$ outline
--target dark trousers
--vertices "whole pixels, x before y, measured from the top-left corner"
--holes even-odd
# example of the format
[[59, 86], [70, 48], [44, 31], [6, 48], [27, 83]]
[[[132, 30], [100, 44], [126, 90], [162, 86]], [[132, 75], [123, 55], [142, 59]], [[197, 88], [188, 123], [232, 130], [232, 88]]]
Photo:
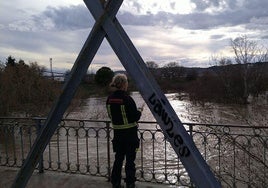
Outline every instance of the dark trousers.
[[121, 183], [122, 173], [122, 168], [125, 157], [126, 159], [125, 170], [126, 178], [125, 180], [126, 184], [131, 184], [135, 182], [136, 180], [135, 174], [136, 174], [135, 162], [136, 156], [136, 150], [138, 147], [139, 143], [137, 143], [138, 141], [134, 143], [125, 142], [121, 142], [113, 140], [113, 146], [115, 154], [115, 160], [113, 166], [111, 177], [111, 181], [113, 185], [118, 185]]

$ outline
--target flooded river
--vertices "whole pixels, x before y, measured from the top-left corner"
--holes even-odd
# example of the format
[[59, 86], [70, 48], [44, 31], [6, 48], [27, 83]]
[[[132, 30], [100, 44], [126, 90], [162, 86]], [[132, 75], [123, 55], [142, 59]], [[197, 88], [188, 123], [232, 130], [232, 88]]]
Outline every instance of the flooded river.
[[[110, 143], [113, 134], [108, 134], [105, 128], [105, 123], [92, 123], [85, 121], [79, 121], [76, 119], [89, 120], [109, 120], [107, 114], [105, 106], [106, 97], [92, 98], [85, 99], [76, 107], [70, 107], [66, 113], [64, 118], [73, 119], [64, 121], [51, 140], [44, 153], [44, 165], [45, 169], [59, 171], [107, 176], [107, 169], [111, 168], [113, 157]], [[227, 105], [211, 103], [202, 104], [198, 104], [190, 102], [185, 94], [166, 94], [166, 96], [180, 119], [184, 123], [230, 124], [237, 125], [268, 126], [268, 102], [267, 97], [262, 97], [248, 105]], [[141, 147], [137, 155], [137, 170], [139, 179], [145, 181], [156, 181], [170, 183], [181, 183], [190, 184], [188, 176], [177, 156], [169, 144], [167, 144], [162, 133], [156, 127], [155, 122], [140, 130], [140, 137], [142, 137]], [[12, 166], [20, 165], [27, 155], [36, 135], [34, 128], [28, 129], [22, 129], [20, 124], [11, 123], [14, 128], [3, 128], [0, 132], [0, 164]], [[235, 157], [239, 157], [236, 150], [229, 152], [227, 156], [225, 152], [230, 150], [228, 140], [227, 145], [223, 145], [223, 141], [225, 137], [221, 138], [215, 133], [206, 137], [202, 134], [194, 136], [195, 142], [199, 150], [213, 169], [229, 171], [228, 170], [232, 171], [232, 168], [220, 169], [221, 163], [227, 164], [227, 161], [233, 161], [229, 154], [236, 153]], [[156, 121], [146, 104], [140, 121]], [[145, 103], [142, 97], [137, 91], [130, 94], [135, 99], [138, 108]], [[81, 122], [91, 126], [81, 126]], [[215, 147], [216, 144], [221, 144], [221, 147]], [[236, 166], [242, 166], [238, 162]], [[107, 139], [107, 135], [112, 136]], [[249, 143], [246, 139], [244, 143]]]
[[[268, 119], [268, 97], [261, 97], [257, 100], [248, 105], [244, 105], [230, 104], [231, 105], [223, 104], [207, 103], [203, 104], [193, 103], [189, 101], [186, 95], [182, 94], [181, 95], [173, 93], [174, 94], [165, 94], [177, 114], [179, 118], [182, 122], [206, 123], [219, 124], [233, 124], [246, 125], [263, 126], [267, 125]], [[104, 97], [102, 98], [89, 98], [82, 102], [80, 106], [73, 108], [71, 113], [70, 111], [67, 116], [68, 118], [89, 119], [108, 119], [105, 107], [106, 98]], [[145, 104], [145, 107], [140, 121], [155, 121], [155, 120], [149, 108]], [[143, 106], [144, 101], [141, 95], [137, 92], [133, 92], [131, 95], [137, 103], [137, 107]]]

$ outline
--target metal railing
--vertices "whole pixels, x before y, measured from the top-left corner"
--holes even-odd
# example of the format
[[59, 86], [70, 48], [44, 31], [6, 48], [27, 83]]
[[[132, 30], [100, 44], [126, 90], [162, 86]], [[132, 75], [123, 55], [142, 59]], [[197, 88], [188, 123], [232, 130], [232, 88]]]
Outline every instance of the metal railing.
[[[220, 125], [189, 123], [184, 123], [184, 125], [193, 139], [197, 147], [221, 183], [223, 187], [268, 187], [268, 127], [258, 127], [227, 125]], [[113, 137], [110, 121], [90, 120], [63, 119], [59, 125], [55, 133], [45, 150], [37, 168], [41, 172], [48, 170], [70, 173], [85, 174], [107, 177], [109, 181], [114, 157], [111, 144]], [[136, 164], [137, 170], [137, 179], [141, 181], [180, 185], [190, 187], [194, 187], [185, 169], [170, 145], [165, 139], [163, 134], [156, 122], [139, 122], [139, 126], [140, 148], [137, 154]], [[0, 118], [0, 166], [21, 167], [31, 148], [37, 135], [40, 131], [45, 120], [44, 118]]]

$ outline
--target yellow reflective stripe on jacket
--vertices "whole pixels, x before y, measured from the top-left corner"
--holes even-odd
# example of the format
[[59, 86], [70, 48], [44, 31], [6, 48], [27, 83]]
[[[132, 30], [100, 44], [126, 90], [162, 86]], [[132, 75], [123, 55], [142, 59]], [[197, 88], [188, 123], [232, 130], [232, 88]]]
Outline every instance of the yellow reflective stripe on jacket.
[[110, 116], [111, 122], [112, 120], [111, 109], [111, 105], [107, 105], [107, 110], [109, 118]]
[[125, 106], [123, 105], [121, 105], [121, 109], [122, 117], [124, 124], [124, 125], [128, 125], [128, 121], [125, 109]]
[[137, 126], [137, 123], [136, 122], [134, 123], [122, 125], [112, 125], [113, 129], [126, 129], [131, 128]]

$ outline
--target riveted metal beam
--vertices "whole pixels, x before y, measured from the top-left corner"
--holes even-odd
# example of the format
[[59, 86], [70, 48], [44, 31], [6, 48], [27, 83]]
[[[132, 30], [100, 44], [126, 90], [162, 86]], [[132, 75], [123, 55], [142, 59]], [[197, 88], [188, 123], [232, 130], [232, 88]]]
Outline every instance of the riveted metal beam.
[[23, 188], [25, 187], [35, 168], [40, 159], [42, 154], [58, 126], [62, 118], [64, 113], [69, 105], [82, 79], [86, 73], [90, 64], [94, 57], [106, 34], [102, 28], [103, 23], [109, 18], [113, 18], [116, 14], [123, 1], [124, 0], [109, 0], [105, 5], [101, 4], [102, 7], [105, 7], [99, 17], [97, 21], [91, 31], [82, 49], [79, 54], [71, 71], [70, 76], [63, 88], [62, 92], [52, 108], [45, 123], [40, 135], [36, 139], [26, 159], [16, 177], [13, 183], [12, 188]]

